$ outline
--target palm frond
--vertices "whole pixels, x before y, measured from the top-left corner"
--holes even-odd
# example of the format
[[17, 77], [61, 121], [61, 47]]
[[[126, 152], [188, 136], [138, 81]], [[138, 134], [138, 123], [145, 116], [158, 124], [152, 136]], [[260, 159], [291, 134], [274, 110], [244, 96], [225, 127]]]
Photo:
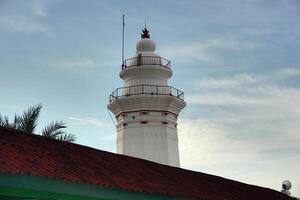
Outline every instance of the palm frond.
[[65, 123], [61, 121], [56, 121], [51, 123], [43, 129], [42, 134], [43, 136], [47, 137], [64, 141], [70, 142], [74, 142], [76, 138], [75, 135], [71, 134], [67, 134], [63, 129], [67, 128], [66, 127]]
[[[11, 124], [9, 121], [8, 116], [2, 116], [0, 113], [0, 126], [9, 127], [21, 130], [27, 133], [33, 133], [34, 135], [35, 128], [36, 130], [38, 120], [42, 106], [43, 105], [39, 104], [38, 105], [30, 107], [26, 110], [25, 110], [21, 116], [20, 116], [16, 114], [15, 113], [14, 120]], [[76, 139], [75, 135], [66, 133], [64, 130], [66, 127], [65, 123], [61, 121], [57, 121], [51, 123], [42, 130], [42, 134], [40, 135], [47, 137], [64, 141], [70, 142], [74, 142]]]
[[59, 135], [56, 139], [63, 141], [70, 142], [74, 142], [76, 140], [76, 136], [72, 134], [65, 134], [67, 133]]
[[60, 135], [65, 134], [65, 133], [62, 129], [66, 128], [65, 123], [61, 121], [55, 121], [57, 122], [53, 122], [46, 126], [42, 131], [42, 135], [46, 137], [53, 138], [55, 139], [56, 138]]
[[10, 125], [12, 128], [19, 129], [20, 125], [21, 117], [16, 114], [15, 113], [14, 120]]
[[8, 116], [1, 117], [3, 116], [0, 114], [0, 126], [6, 127], [10, 127], [11, 126], [9, 122]]
[[20, 120], [19, 125], [20, 125], [18, 129], [19, 129], [26, 132], [30, 133], [34, 133], [35, 129], [37, 125], [37, 123], [42, 105], [40, 104], [37, 105], [32, 107], [30, 107], [25, 111], [23, 113], [19, 120]]

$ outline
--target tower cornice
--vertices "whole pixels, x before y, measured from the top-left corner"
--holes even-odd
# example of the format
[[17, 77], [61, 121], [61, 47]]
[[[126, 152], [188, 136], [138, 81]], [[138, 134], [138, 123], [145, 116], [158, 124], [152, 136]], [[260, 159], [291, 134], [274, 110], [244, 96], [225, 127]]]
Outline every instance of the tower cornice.
[[178, 115], [182, 109], [186, 106], [186, 103], [182, 100], [176, 97], [172, 96], [162, 95], [157, 95], [145, 94], [143, 95], [135, 96], [131, 96], [124, 98], [119, 98], [112, 102], [108, 104], [108, 109], [110, 109], [114, 114], [116, 116], [123, 112], [129, 112], [147, 110], [160, 111], [164, 111], [173, 113], [176, 115]]

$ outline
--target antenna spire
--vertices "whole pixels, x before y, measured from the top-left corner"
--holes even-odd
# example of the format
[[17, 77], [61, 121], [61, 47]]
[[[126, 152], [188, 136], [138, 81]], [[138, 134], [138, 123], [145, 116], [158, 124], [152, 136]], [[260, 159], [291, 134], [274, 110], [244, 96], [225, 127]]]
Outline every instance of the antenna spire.
[[124, 62], [124, 34], [125, 20], [125, 16], [123, 13], [123, 17], [122, 30], [122, 67], [123, 67], [125, 63]]

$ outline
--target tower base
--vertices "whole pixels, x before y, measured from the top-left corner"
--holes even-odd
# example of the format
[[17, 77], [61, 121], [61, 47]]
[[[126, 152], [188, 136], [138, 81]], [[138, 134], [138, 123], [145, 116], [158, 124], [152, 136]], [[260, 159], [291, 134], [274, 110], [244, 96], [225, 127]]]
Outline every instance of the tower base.
[[144, 124], [132, 125], [124, 129], [119, 129], [117, 139], [117, 152], [121, 154], [140, 158], [167, 165], [178, 167], [180, 166], [178, 147], [178, 139], [177, 132], [176, 128], [169, 127], [168, 124], [157, 125], [153, 124], [155, 122], [149, 122], [149, 124]]

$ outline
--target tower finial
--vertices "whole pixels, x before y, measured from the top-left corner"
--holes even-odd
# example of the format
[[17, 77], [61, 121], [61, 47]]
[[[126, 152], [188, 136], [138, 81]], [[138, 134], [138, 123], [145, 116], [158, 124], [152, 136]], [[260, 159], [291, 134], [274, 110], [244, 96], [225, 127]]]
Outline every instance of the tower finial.
[[144, 30], [142, 30], [141, 38], [150, 38], [150, 36], [149, 32], [145, 26]]

